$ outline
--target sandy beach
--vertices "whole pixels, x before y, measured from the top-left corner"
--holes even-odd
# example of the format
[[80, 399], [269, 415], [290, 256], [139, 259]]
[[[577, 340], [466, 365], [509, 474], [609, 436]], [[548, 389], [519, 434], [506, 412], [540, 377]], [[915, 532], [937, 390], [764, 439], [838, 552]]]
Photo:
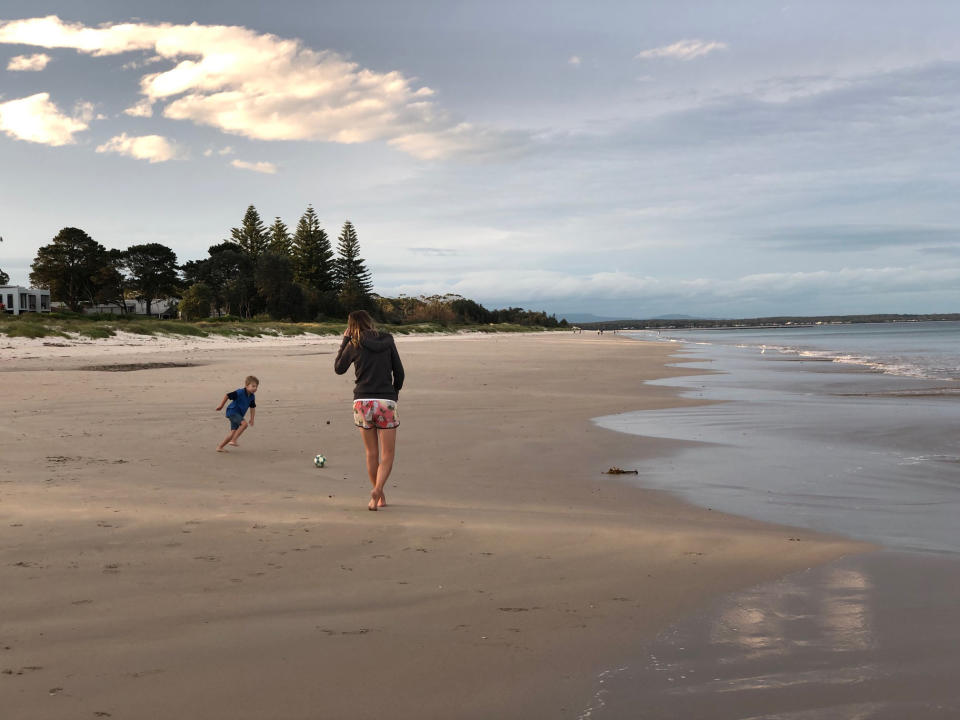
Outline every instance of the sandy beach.
[[[589, 418], [626, 411], [694, 404], [671, 389], [643, 382], [685, 372], [667, 365], [672, 348], [615, 337], [556, 334], [397, 338], [408, 377], [400, 399], [399, 459], [386, 491], [390, 507], [374, 514], [366, 510], [368, 485], [350, 409], [352, 378], [331, 371], [337, 339], [303, 337], [262, 341], [117, 339], [113, 343], [0, 339], [4, 418], [0, 426], [0, 688], [4, 718], [304, 718], [587, 718], [599, 671], [628, 656], [641, 640], [722, 596], [866, 549], [866, 545], [695, 508], [661, 492], [635, 487], [601, 472], [671, 451], [673, 441], [631, 436], [596, 427]], [[255, 426], [227, 454], [213, 452], [228, 425], [215, 406], [251, 372], [261, 380]], [[322, 451], [327, 467], [315, 469], [311, 459]]]

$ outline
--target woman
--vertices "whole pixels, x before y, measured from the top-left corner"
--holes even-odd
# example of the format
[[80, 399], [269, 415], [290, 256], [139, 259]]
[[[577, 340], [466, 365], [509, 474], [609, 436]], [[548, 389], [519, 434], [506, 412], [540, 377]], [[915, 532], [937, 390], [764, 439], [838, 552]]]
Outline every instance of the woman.
[[404, 382], [404, 371], [392, 335], [376, 330], [372, 319], [367, 312], [360, 310], [349, 313], [348, 325], [334, 363], [336, 374], [344, 374], [351, 364], [355, 365], [356, 383], [354, 391], [354, 423], [361, 429], [366, 456], [367, 469], [372, 488], [368, 509], [373, 511], [386, 506], [384, 487], [392, 469], [395, 455], [396, 432], [399, 422], [397, 411], [398, 394]]

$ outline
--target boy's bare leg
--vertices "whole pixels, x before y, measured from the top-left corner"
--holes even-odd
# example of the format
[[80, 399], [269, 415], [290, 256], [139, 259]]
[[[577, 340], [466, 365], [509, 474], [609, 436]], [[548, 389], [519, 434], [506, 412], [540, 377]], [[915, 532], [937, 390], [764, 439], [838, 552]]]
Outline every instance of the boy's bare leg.
[[237, 440], [243, 433], [247, 427], [247, 422], [243, 420], [237, 430], [233, 432], [232, 440], [229, 441], [229, 444], [233, 446], [238, 446]]
[[231, 430], [221, 443], [217, 447], [217, 452], [223, 452], [226, 445], [234, 438], [235, 431]]

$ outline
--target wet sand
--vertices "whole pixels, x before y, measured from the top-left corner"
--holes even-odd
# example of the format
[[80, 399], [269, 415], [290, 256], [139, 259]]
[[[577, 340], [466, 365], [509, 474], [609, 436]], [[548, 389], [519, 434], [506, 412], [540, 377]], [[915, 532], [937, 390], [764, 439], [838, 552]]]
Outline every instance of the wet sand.
[[753, 718], [775, 720], [951, 720], [960, 717], [960, 626], [957, 622], [957, 600], [960, 596], [960, 556], [880, 552], [850, 557], [730, 595], [661, 633], [656, 640], [637, 648], [634, 662], [611, 669], [598, 682], [590, 717], [599, 720], [610, 718], [744, 720]]
[[[630, 410], [694, 403], [644, 380], [683, 373], [666, 365], [670, 348], [612, 337], [552, 335], [398, 339], [408, 378], [401, 399], [397, 468], [387, 488], [388, 510], [369, 513], [361, 447], [350, 413], [351, 380], [331, 372], [335, 340], [319, 339], [227, 344], [156, 342], [56, 347], [0, 339], [4, 403], [0, 439], [0, 696], [9, 718], [32, 718], [579, 718], [590, 708], [598, 671], [632, 655], [641, 642], [724, 595], [864, 549], [865, 545], [707, 511], [600, 474], [603, 469], [668, 452], [677, 444], [612, 432], [592, 425], [588, 418]], [[213, 452], [228, 427], [215, 405], [250, 372], [261, 378], [256, 423], [227, 454]], [[318, 471], [310, 460], [321, 451], [329, 464]], [[150, 366], [110, 371], [116, 364]]]

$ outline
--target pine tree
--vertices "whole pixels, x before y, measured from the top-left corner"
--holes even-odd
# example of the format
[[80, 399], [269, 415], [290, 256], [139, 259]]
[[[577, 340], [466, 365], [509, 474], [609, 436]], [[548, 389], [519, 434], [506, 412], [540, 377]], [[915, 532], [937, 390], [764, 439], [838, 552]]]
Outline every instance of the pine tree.
[[334, 290], [334, 270], [333, 253], [327, 233], [321, 228], [313, 206], [309, 206], [299, 221], [292, 240], [292, 253], [295, 281], [324, 293]]
[[273, 253], [289, 257], [292, 255], [291, 237], [288, 228], [278, 215], [269, 229], [269, 239], [268, 250]]
[[244, 216], [241, 227], [231, 229], [231, 235], [233, 242], [237, 244], [247, 256], [255, 260], [266, 250], [269, 238], [266, 228], [254, 206], [250, 204]]
[[355, 229], [349, 219], [344, 225], [338, 240], [338, 255], [335, 266], [335, 277], [340, 301], [345, 309], [362, 308], [369, 304], [370, 295], [373, 286], [370, 271], [365, 267], [365, 262], [360, 256], [359, 243]]

